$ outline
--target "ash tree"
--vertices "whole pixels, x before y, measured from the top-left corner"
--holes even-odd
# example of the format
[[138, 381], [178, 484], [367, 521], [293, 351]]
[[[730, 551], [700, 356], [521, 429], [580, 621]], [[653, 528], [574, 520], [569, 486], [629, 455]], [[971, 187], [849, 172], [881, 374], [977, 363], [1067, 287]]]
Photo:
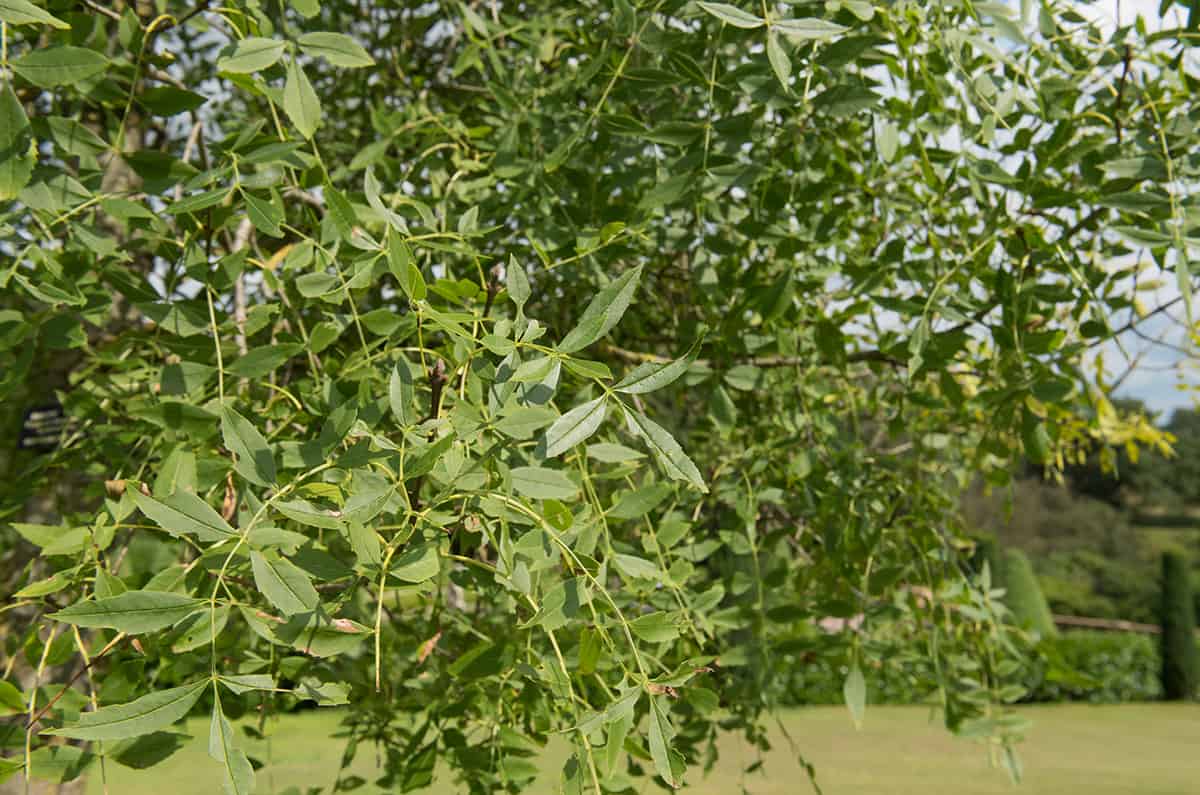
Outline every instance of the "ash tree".
[[[1190, 323], [1197, 167], [1194, 30], [1109, 29], [1087, 20], [1076, 3], [830, 2], [251, 0], [0, 0], [0, 392], [3, 408], [3, 725], [0, 775], [71, 777], [165, 757], [182, 718], [209, 716], [212, 787], [249, 794], [272, 717], [303, 704], [344, 705], [343, 767], [326, 786], [354, 790], [353, 760], [378, 759], [377, 784], [392, 791], [419, 789], [438, 771], [472, 793], [519, 792], [534, 778], [541, 746], [558, 735], [572, 746], [558, 783], [563, 792], [617, 792], [692, 782], [715, 763], [718, 731], [739, 731], [757, 748], [790, 675], [815, 660], [841, 666], [851, 718], [862, 720], [876, 666], [913, 666], [951, 731], [982, 739], [1013, 768], [1025, 643], [987, 577], [971, 577], [957, 495], [977, 476], [998, 487], [1029, 459], [1052, 473], [1090, 452], [1164, 445], [1159, 431], [1109, 402], [1122, 340], [1171, 319]], [[58, 420], [30, 432], [31, 407]]]

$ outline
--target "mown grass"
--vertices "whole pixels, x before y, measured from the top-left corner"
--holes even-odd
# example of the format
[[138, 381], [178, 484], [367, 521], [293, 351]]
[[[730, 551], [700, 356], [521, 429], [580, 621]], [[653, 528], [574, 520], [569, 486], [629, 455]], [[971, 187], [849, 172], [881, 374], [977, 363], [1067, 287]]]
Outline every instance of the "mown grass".
[[[784, 724], [818, 772], [818, 779], [826, 795], [1001, 795], [1083, 793], [1096, 795], [1192, 795], [1200, 791], [1200, 705], [1147, 704], [1107, 706], [1067, 705], [1024, 708], [1035, 724], [1021, 751], [1026, 780], [1015, 788], [1003, 770], [990, 767], [983, 746], [948, 735], [921, 707], [869, 707], [862, 731], [855, 731], [844, 708], [822, 707], [791, 710], [783, 715]], [[258, 773], [258, 793], [283, 793], [288, 787], [329, 786], [334, 782], [342, 743], [327, 738], [340, 717], [333, 711], [289, 716], [276, 724], [268, 746], [255, 747], [255, 754], [271, 763]], [[694, 795], [735, 795], [745, 790], [756, 795], [795, 795], [812, 791], [778, 731], [774, 732], [774, 749], [764, 756], [761, 771], [747, 775], [741, 772], [757, 758], [733, 736], [721, 741], [722, 763], [706, 779], [699, 770], [690, 773], [684, 792]], [[219, 791], [216, 764], [206, 755], [207, 722], [199, 719], [187, 725], [195, 739], [165, 762], [146, 771], [134, 771], [109, 763], [105, 769], [110, 795], [208, 795]], [[564, 755], [562, 745], [551, 745], [542, 762], [546, 772], [531, 791], [540, 795], [552, 793]], [[371, 781], [373, 752], [363, 748], [353, 771]], [[91, 768], [88, 795], [101, 795], [105, 791], [98, 767]], [[428, 791], [440, 795], [460, 791], [447, 780]], [[382, 792], [368, 785], [356, 793]]]

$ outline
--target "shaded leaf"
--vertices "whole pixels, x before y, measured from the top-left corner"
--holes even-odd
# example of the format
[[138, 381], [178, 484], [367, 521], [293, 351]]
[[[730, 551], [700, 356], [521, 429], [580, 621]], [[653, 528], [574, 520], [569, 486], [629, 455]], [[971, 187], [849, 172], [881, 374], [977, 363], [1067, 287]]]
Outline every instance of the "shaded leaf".
[[164, 761], [182, 748], [191, 737], [184, 734], [160, 731], [144, 735], [132, 740], [125, 741], [108, 751], [107, 757], [120, 764], [133, 769], [147, 769]]
[[392, 575], [406, 582], [417, 583], [423, 582], [436, 576], [440, 568], [440, 563], [436, 544], [430, 543], [419, 543], [408, 548], [396, 558], [390, 569]]

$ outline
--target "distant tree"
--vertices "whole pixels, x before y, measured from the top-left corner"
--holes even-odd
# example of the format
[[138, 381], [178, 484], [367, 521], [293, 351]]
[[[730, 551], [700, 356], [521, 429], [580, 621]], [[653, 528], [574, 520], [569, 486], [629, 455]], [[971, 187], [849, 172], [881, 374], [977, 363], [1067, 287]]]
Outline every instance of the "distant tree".
[[1163, 555], [1161, 616], [1162, 680], [1164, 698], [1168, 700], [1182, 700], [1194, 698], [1200, 683], [1200, 664], [1195, 637], [1196, 622], [1187, 565], [1183, 557], [1175, 553], [1168, 553]]
[[1179, 495], [1184, 502], [1191, 503], [1200, 502], [1200, 412], [1194, 409], [1176, 409], [1165, 429], [1175, 437], [1174, 446], [1175, 454], [1169, 462], [1159, 456], [1147, 455], [1148, 475], [1152, 470], [1155, 480], [1171, 492]]

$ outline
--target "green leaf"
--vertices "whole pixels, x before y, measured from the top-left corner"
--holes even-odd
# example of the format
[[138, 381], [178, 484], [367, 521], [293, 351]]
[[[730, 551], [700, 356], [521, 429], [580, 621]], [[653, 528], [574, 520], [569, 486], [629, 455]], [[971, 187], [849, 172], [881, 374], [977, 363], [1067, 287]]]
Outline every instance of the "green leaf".
[[531, 295], [531, 289], [525, 269], [517, 262], [516, 258], [510, 255], [509, 261], [505, 271], [508, 296], [518, 308], [522, 309]]
[[202, 542], [217, 541], [237, 536], [236, 532], [219, 513], [196, 495], [186, 491], [179, 490], [160, 501], [134, 490], [133, 496], [138, 508], [148, 517], [173, 536], [193, 534]]
[[786, 89], [790, 87], [792, 67], [790, 59], [778, 41], [778, 37], [773, 30], [768, 35], [766, 49], [769, 62], [782, 86]]
[[1170, 235], [1151, 229], [1145, 229], [1140, 227], [1128, 225], [1115, 225], [1110, 228], [1134, 245], [1152, 247], [1169, 245], [1173, 239]]
[[197, 477], [195, 453], [184, 445], [179, 445], [166, 456], [159, 468], [152, 490], [153, 495], [158, 499], [164, 499], [179, 491], [195, 492]]
[[656, 209], [675, 202], [691, 187], [695, 184], [695, 178], [690, 174], [682, 174], [670, 178], [652, 187], [642, 198], [638, 203], [638, 209], [647, 211]]
[[314, 611], [318, 603], [318, 596], [307, 574], [289, 561], [279, 557], [273, 553], [264, 554], [253, 550], [250, 557], [255, 583], [261, 593], [277, 608], [286, 615], [291, 615]]
[[389, 269], [397, 280], [402, 290], [411, 301], [423, 301], [427, 295], [427, 287], [420, 269], [417, 265], [408, 246], [404, 241], [389, 235], [390, 241], [387, 252]]
[[387, 477], [369, 470], [356, 470], [353, 474], [349, 497], [342, 509], [343, 519], [352, 522], [367, 523], [381, 512], [395, 491], [393, 484]]
[[817, 18], [795, 18], [791, 19], [778, 20], [772, 23], [771, 29], [798, 41], [825, 40], [845, 32], [848, 29], [844, 26]]
[[251, 547], [259, 549], [267, 549], [278, 548], [293, 552], [303, 545], [308, 541], [308, 537], [304, 534], [273, 527], [259, 525], [252, 528], [246, 540]]
[[763, 19], [740, 9], [730, 4], [709, 2], [698, 2], [697, 5], [705, 11], [726, 23], [742, 29], [753, 29], [761, 26], [766, 23]]
[[[281, 225], [286, 218], [284, 211], [271, 200], [258, 197], [246, 191], [243, 195], [246, 203], [247, 216], [258, 231], [269, 236], [276, 237], [282, 236]], [[256, 353], [257, 349], [249, 353]]]
[[409, 547], [397, 557], [390, 569], [391, 574], [401, 580], [412, 583], [421, 583], [436, 576], [440, 568], [440, 562], [436, 543], [420, 543]]
[[375, 530], [359, 522], [350, 522], [348, 526], [348, 535], [351, 546], [360, 566], [379, 566], [382, 561], [382, 551], [380, 539]]
[[695, 360], [699, 350], [700, 342], [696, 341], [684, 356], [669, 362], [647, 362], [639, 365], [617, 384], [613, 386], [614, 390], [632, 394], [644, 394], [664, 387], [672, 383], [684, 374]]
[[75, 555], [85, 548], [91, 541], [91, 535], [86, 527], [73, 528], [49, 525], [43, 525], [24, 523], [13, 523], [12, 527], [27, 541], [39, 547], [43, 556]]
[[397, 359], [389, 380], [389, 404], [392, 412], [398, 424], [403, 427], [407, 427], [417, 424], [420, 420], [415, 404], [415, 388], [410, 366], [406, 359], [402, 356]]
[[612, 561], [619, 570], [630, 578], [655, 580], [661, 577], [660, 569], [657, 565], [641, 557], [619, 553], [612, 556]]
[[302, 524], [314, 527], [338, 530], [345, 526], [342, 521], [330, 511], [318, 507], [301, 498], [288, 501], [277, 501], [273, 506], [283, 515]]
[[510, 437], [517, 439], [530, 439], [535, 432], [555, 422], [560, 417], [552, 410], [542, 406], [531, 406], [511, 405], [504, 410], [500, 419], [495, 422], [495, 429]]
[[236, 747], [233, 728], [223, 713], [219, 697], [214, 699], [208, 751], [211, 757], [223, 766], [222, 781], [225, 795], [251, 795], [254, 788], [254, 771], [245, 753]]
[[657, 772], [671, 787], [679, 787], [672, 767], [671, 760], [670, 743], [674, 736], [674, 730], [667, 717], [666, 712], [660, 703], [660, 697], [650, 696], [649, 721], [649, 750]]
[[653, 454], [671, 479], [686, 481], [702, 492], [707, 492], [707, 488], [697, 467], [686, 454], [676, 440], [667, 431], [639, 412], [628, 411], [627, 415], [633, 430], [646, 440]]
[[639, 617], [629, 622], [630, 628], [637, 637], [652, 643], [659, 643], [672, 641], [679, 636], [678, 618], [675, 614], [662, 611], [657, 611]]
[[186, 213], [191, 213], [214, 206], [224, 201], [231, 191], [227, 188], [222, 187], [199, 193], [174, 202], [167, 206], [165, 212], [176, 215]]
[[75, 46], [58, 46], [32, 50], [20, 58], [10, 62], [12, 69], [31, 83], [40, 87], [47, 88], [80, 82], [104, 71], [109, 63], [108, 59], [94, 50]]
[[1115, 160], [1105, 163], [1103, 167], [1111, 177], [1142, 180], [1147, 179], [1157, 181], [1164, 181], [1167, 176], [1167, 170], [1162, 160], [1155, 156], [1142, 156]]
[[1133, 212], [1148, 212], [1169, 207], [1170, 203], [1169, 197], [1153, 193], [1132, 191], [1114, 193], [1102, 197], [1095, 202], [1101, 206]]
[[319, 0], [291, 0], [292, 6], [303, 16], [309, 19], [314, 17], [319, 13], [320, 9]]
[[297, 41], [302, 51], [309, 55], [322, 57], [335, 66], [351, 68], [359, 68], [373, 65], [375, 61], [362, 46], [349, 36], [333, 32], [314, 32], [301, 35]]
[[72, 579], [64, 572], [58, 572], [45, 579], [29, 584], [15, 593], [14, 597], [18, 599], [34, 598], [60, 592], [72, 584]]
[[899, 128], [895, 123], [889, 120], [882, 120], [877, 123], [875, 132], [876, 138], [876, 143], [880, 158], [887, 163], [894, 162], [898, 149], [899, 143]]
[[214, 610], [210, 609], [200, 611], [192, 622], [184, 629], [183, 633], [171, 646], [171, 651], [176, 654], [181, 654], [199, 647], [209, 645], [212, 639], [219, 636], [226, 626], [231, 609], [226, 605], [221, 605]]
[[547, 429], [544, 440], [546, 446], [545, 457], [550, 458], [560, 455], [593, 435], [603, 422], [607, 410], [606, 398], [602, 396], [576, 407], [560, 417]]
[[854, 662], [844, 682], [843, 689], [844, 700], [850, 712], [853, 721], [856, 728], [861, 729], [866, 703], [866, 685], [865, 680], [857, 662]]
[[595, 296], [581, 316], [578, 324], [558, 346], [558, 350], [567, 353], [572, 353], [586, 347], [604, 336], [618, 323], [631, 302], [643, 269], [639, 266], [626, 272], [604, 288]]
[[[32, 129], [22, 105], [14, 94], [10, 82], [6, 80], [0, 88], [0, 201], [7, 201], [15, 198], [29, 181], [36, 161], [33, 151]], [[13, 0], [0, 0], [0, 3], [8, 2]]]
[[1054, 449], [1053, 442], [1048, 432], [1044, 422], [1029, 414], [1023, 424], [1023, 442], [1026, 456], [1033, 462], [1037, 464], [1043, 464], [1050, 460]]
[[138, 634], [157, 631], [178, 623], [194, 611], [209, 603], [205, 600], [178, 593], [147, 590], [136, 590], [123, 593], [115, 596], [72, 604], [50, 616], [56, 620], [82, 627], [105, 627], [132, 634]]
[[93, 712], [82, 713], [77, 721], [71, 725], [42, 733], [75, 739], [96, 741], [121, 739], [150, 733], [165, 727], [184, 717], [199, 698], [211, 681], [207, 678], [188, 685], [151, 693], [128, 703], [105, 707]]
[[587, 446], [587, 456], [605, 463], [621, 463], [638, 460], [646, 457], [644, 453], [622, 445], [613, 443], [598, 443]]
[[581, 577], [576, 577], [563, 580], [547, 591], [540, 604], [538, 613], [526, 624], [530, 626], [537, 624], [548, 630], [555, 630], [565, 625], [579, 614], [581, 608], [589, 603], [591, 598], [586, 579]]
[[235, 469], [244, 477], [251, 482], [261, 486], [272, 486], [276, 479], [276, 467], [273, 454], [264, 437], [251, 423], [230, 407], [221, 406], [221, 427], [225, 446], [236, 455]]
[[138, 101], [155, 115], [167, 117], [195, 110], [204, 105], [209, 100], [204, 95], [172, 86], [157, 86], [145, 90], [137, 96]]
[[37, 24], [47, 24], [59, 29], [70, 29], [70, 25], [62, 20], [50, 14], [27, 0], [0, 0], [0, 20], [12, 25]]
[[288, 64], [283, 96], [283, 108], [291, 121], [305, 138], [312, 138], [321, 120], [322, 110], [319, 99], [306, 75], [294, 58]]
[[355, 212], [348, 198], [328, 181], [326, 181], [323, 188], [326, 205], [328, 209], [328, 216], [333, 222], [341, 238], [347, 240], [353, 236], [355, 227], [358, 223]]
[[222, 674], [219, 678], [220, 683], [224, 685], [233, 693], [239, 695], [256, 690], [261, 691], [270, 691], [276, 688], [275, 682], [269, 674], [232, 675]]
[[578, 487], [562, 471], [538, 467], [518, 467], [511, 470], [513, 489], [520, 494], [533, 499], [570, 499], [578, 493]]
[[233, 53], [218, 60], [217, 65], [221, 72], [240, 74], [248, 74], [268, 68], [276, 63], [281, 58], [287, 42], [259, 37], [248, 37], [238, 42]]
[[291, 358], [302, 352], [304, 348], [300, 343], [283, 343], [279, 344], [257, 346], [250, 350], [227, 367], [227, 372], [235, 376], [256, 379], [262, 378], [275, 370]]
[[619, 502], [608, 511], [608, 517], [622, 519], [633, 519], [646, 515], [656, 507], [674, 491], [673, 487], [665, 483], [656, 483], [628, 493], [622, 496]]
[[11, 683], [5, 680], [0, 680], [0, 710], [4, 714], [12, 715], [26, 712], [27, 707], [21, 691]]

